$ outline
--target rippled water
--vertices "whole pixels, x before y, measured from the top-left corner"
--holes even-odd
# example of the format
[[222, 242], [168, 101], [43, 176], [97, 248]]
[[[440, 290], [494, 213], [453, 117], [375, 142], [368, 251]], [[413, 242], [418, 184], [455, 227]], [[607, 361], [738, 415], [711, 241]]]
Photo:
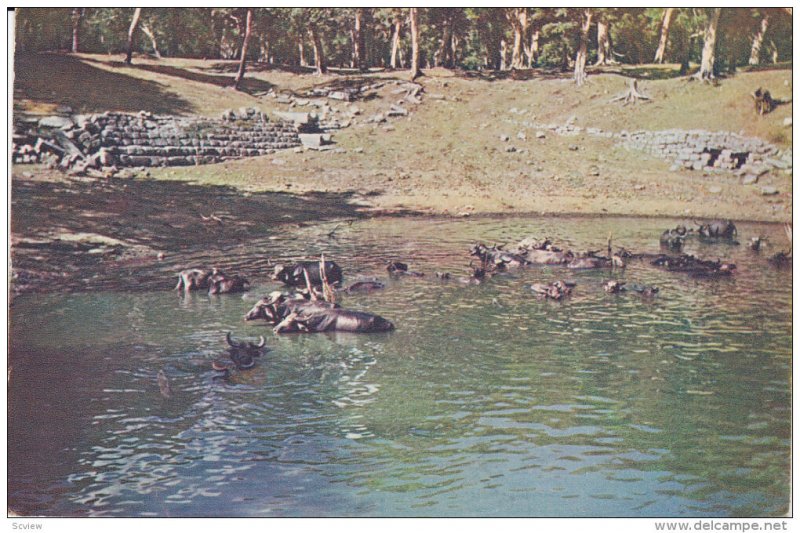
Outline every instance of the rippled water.
[[[706, 257], [733, 260], [740, 268], [731, 280], [696, 280], [634, 262], [623, 272], [571, 272], [539, 267], [471, 287], [437, 280], [433, 271], [466, 272], [468, 246], [475, 241], [512, 243], [528, 235], [545, 236], [574, 249], [602, 249], [610, 232], [616, 243], [638, 251], [657, 251], [658, 234], [677, 220], [561, 218], [389, 219], [362, 220], [336, 229], [337, 240], [326, 237], [336, 223], [297, 228], [295, 232], [217, 251], [200, 251], [175, 259], [187, 266], [214, 264], [247, 274], [257, 285], [249, 295], [179, 297], [173, 292], [175, 264], [130, 269], [93, 273], [95, 291], [18, 297], [11, 310], [9, 405], [9, 508], [25, 514], [81, 516], [694, 516], [780, 515], [789, 511], [791, 413], [791, 272], [776, 270], [742, 246], [692, 244], [687, 251]], [[385, 278], [385, 259], [405, 260], [427, 277], [389, 281], [385, 291], [342, 298], [344, 306], [373, 311], [396, 322], [396, 332], [370, 335], [334, 334], [272, 336], [265, 326], [241, 320], [255, 298], [277, 287], [266, 281], [266, 261], [322, 253], [343, 265], [348, 281], [363, 276]], [[225, 331], [248, 340], [265, 333], [271, 349], [252, 370], [219, 381], [209, 363], [225, 351]], [[566, 276], [578, 281], [572, 299], [559, 303], [532, 298], [529, 284]], [[661, 287], [657, 299], [605, 294], [599, 284], [611, 276]], [[778, 226], [738, 224], [742, 241], [759, 232], [770, 236], [776, 252], [786, 240]], [[172, 396], [163, 397], [155, 377], [160, 369], [170, 378]]]

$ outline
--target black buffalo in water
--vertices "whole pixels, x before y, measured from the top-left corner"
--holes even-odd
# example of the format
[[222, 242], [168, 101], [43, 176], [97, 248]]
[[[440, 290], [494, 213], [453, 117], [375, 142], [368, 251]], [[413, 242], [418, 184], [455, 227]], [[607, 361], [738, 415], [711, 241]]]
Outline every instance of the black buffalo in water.
[[230, 361], [216, 360], [212, 362], [212, 366], [215, 370], [222, 371], [228, 371], [234, 368], [238, 370], [246, 370], [255, 367], [255, 358], [260, 357], [265, 346], [265, 340], [263, 336], [260, 337], [260, 342], [257, 344], [250, 342], [240, 342], [233, 340], [230, 331], [226, 335], [226, 340], [229, 346], [229, 354]]
[[716, 220], [703, 224], [698, 224], [697, 233], [702, 239], [721, 240], [725, 240], [735, 242], [734, 238], [737, 234], [737, 230], [735, 224], [730, 220]]
[[209, 282], [209, 290], [208, 292], [210, 295], [217, 294], [244, 292], [249, 289], [250, 284], [248, 280], [242, 276], [236, 275], [229, 276], [219, 271], [210, 277]]
[[275, 293], [259, 301], [244, 318], [248, 320], [263, 319], [273, 325], [275, 333], [300, 332], [323, 332], [328, 331], [351, 332], [380, 332], [393, 330], [394, 326], [391, 322], [377, 315], [365, 312], [346, 310], [335, 304], [316, 300], [308, 300], [279, 293]]
[[613, 294], [617, 294], [630, 291], [638, 293], [646, 297], [651, 297], [658, 293], [659, 287], [643, 285], [615, 280], [611, 280], [603, 283], [603, 289], [608, 293]]
[[207, 269], [187, 269], [178, 273], [178, 282], [174, 290], [182, 290], [186, 292], [199, 289], [209, 289], [209, 281], [211, 277], [219, 272], [217, 269], [205, 270]]
[[682, 254], [678, 256], [672, 256], [662, 255], [655, 259], [651, 264], [673, 272], [684, 272], [696, 277], [724, 277], [729, 276], [736, 270], [736, 265], [731, 263], [726, 263], [719, 260], [715, 261], [703, 260], [687, 254]]
[[[313, 287], [322, 285], [322, 280], [319, 261], [301, 261], [288, 266], [280, 265], [275, 265], [272, 280], [281, 282], [287, 285], [297, 287], [303, 287], [307, 286], [305, 273], [307, 272], [309, 281]], [[334, 261], [324, 261], [324, 268], [325, 277], [330, 285], [339, 285], [342, 281], [342, 270]]]
[[481, 262], [483, 268], [494, 270], [503, 270], [510, 267], [517, 267], [528, 266], [533, 263], [521, 255], [516, 253], [504, 251], [496, 246], [490, 248], [482, 244], [474, 244], [470, 250], [470, 256], [477, 257]]
[[579, 257], [574, 257], [570, 262], [566, 264], [566, 267], [572, 269], [590, 269], [611, 267], [616, 268], [625, 268], [626, 265], [624, 260], [620, 256], [615, 254], [610, 257], [600, 256], [590, 252], [589, 254]]
[[535, 283], [531, 285], [531, 290], [536, 294], [554, 300], [560, 300], [570, 295], [573, 287], [575, 287], [576, 283], [571, 281], [556, 280], [555, 282], [548, 284]]
[[684, 245], [686, 238], [692, 230], [688, 230], [684, 225], [678, 225], [676, 228], [667, 230], [662, 233], [660, 237], [660, 244], [663, 249], [679, 252], [681, 251]]
[[410, 271], [407, 264], [397, 261], [389, 261], [386, 268], [390, 275], [399, 276], [403, 275], [415, 277], [424, 277], [424, 273], [412, 271]]

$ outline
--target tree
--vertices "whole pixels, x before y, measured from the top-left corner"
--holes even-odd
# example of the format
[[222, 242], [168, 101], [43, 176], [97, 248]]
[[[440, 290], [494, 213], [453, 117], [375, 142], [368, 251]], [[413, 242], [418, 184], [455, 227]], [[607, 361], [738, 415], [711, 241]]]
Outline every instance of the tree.
[[656, 63], [663, 63], [667, 44], [668, 42], [669, 29], [675, 8], [665, 8], [661, 20], [661, 27], [658, 47], [655, 54], [654, 61]]
[[593, 11], [588, 8], [582, 10], [580, 29], [580, 42], [575, 61], [574, 79], [578, 86], [582, 86], [586, 79], [585, 67], [588, 53], [588, 38], [593, 16]]
[[422, 72], [420, 68], [419, 37], [418, 12], [418, 8], [409, 8], [409, 13], [412, 47], [411, 70], [411, 79], [413, 80], [421, 76]]
[[717, 31], [722, 8], [712, 8], [707, 14], [707, 19], [703, 34], [703, 46], [700, 69], [695, 76], [704, 81], [708, 81], [715, 78], [714, 68], [715, 66], [715, 53], [717, 37]]
[[78, 53], [80, 41], [79, 36], [81, 23], [85, 9], [86, 8], [72, 8], [72, 45], [71, 49], [72, 53]]
[[750, 55], [748, 63], [750, 65], [758, 65], [760, 60], [760, 54], [764, 38], [765, 35], [769, 26], [770, 15], [768, 11], [764, 13], [757, 31], [754, 35], [752, 43]]
[[135, 9], [128, 32], [127, 45], [127, 53], [125, 61], [126, 64], [130, 65], [132, 62], [134, 36], [141, 14], [142, 8], [135, 8]]
[[400, 50], [401, 36], [403, 20], [403, 16], [397, 9], [393, 18], [393, 28], [390, 61], [390, 67], [395, 70], [398, 66], [398, 54]]
[[506, 15], [511, 25], [513, 36], [512, 54], [511, 63], [511, 68], [516, 69], [520, 69], [524, 68], [522, 56], [528, 30], [528, 8], [507, 8]]
[[247, 53], [253, 25], [253, 9], [248, 7], [246, 15], [246, 25], [241, 50], [239, 68], [234, 83], [234, 89], [239, 91], [245, 73]]
[[310, 21], [308, 26], [313, 46], [314, 59], [317, 76], [327, 73], [327, 65], [324, 52], [323, 45], [321, 40], [319, 27], [315, 21]]

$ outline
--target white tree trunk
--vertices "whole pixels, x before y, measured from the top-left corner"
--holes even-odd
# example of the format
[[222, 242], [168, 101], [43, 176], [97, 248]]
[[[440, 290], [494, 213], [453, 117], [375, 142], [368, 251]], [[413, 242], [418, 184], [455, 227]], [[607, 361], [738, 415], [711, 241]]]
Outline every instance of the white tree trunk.
[[402, 23], [399, 19], [395, 21], [394, 30], [392, 38], [392, 45], [390, 61], [390, 66], [392, 69], [396, 69], [398, 65], [397, 61], [398, 59], [398, 53], [400, 46], [400, 34], [402, 27]]
[[654, 61], [656, 63], [664, 63], [664, 57], [668, 40], [669, 29], [671, 24], [671, 21], [675, 8], [666, 8], [662, 16], [661, 30], [659, 42]]
[[760, 54], [764, 38], [769, 25], [769, 16], [765, 15], [762, 20], [759, 29], [754, 36], [749, 61], [749, 65], [758, 65], [760, 60]]
[[708, 18], [704, 33], [704, 43], [701, 60], [701, 70], [697, 73], [697, 77], [702, 80], [710, 80], [714, 78], [715, 51], [716, 45], [718, 24], [722, 8], [713, 8]]
[[585, 68], [588, 54], [588, 36], [593, 16], [591, 9], [585, 9], [582, 17], [580, 39], [580, 45], [575, 59], [574, 80], [579, 87], [585, 82], [586, 78]]
[[420, 66], [419, 43], [418, 11], [418, 10], [418, 8], [410, 8], [409, 14], [412, 46], [411, 71], [411, 80], [415, 79], [422, 74]]
[[129, 28], [127, 42], [127, 53], [125, 61], [126, 64], [132, 64], [133, 43], [133, 39], [139, 20], [141, 13], [142, 8], [136, 8], [133, 15], [131, 23]]
[[158, 48], [157, 42], [154, 34], [146, 24], [142, 24], [142, 30], [145, 35], [151, 40], [151, 44], [153, 48], [155, 57], [159, 59], [162, 57]]
[[610, 59], [609, 54], [610, 43], [609, 40], [609, 28], [607, 22], [598, 20], [597, 25], [597, 58], [596, 65], [604, 65], [608, 63]]

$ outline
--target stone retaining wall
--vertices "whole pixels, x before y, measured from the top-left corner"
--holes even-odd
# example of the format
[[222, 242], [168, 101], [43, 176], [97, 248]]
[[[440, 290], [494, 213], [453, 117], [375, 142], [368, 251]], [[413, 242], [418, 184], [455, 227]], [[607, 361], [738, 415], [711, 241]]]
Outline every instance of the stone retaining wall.
[[792, 148], [784, 150], [761, 139], [725, 132], [712, 132], [701, 130], [624, 131], [612, 132], [596, 128], [584, 128], [572, 125], [571, 121], [563, 125], [522, 123], [528, 127], [539, 130], [537, 137], [545, 136], [543, 130], [548, 130], [561, 135], [569, 136], [584, 133], [589, 135], [615, 139], [628, 148], [640, 150], [673, 163], [671, 170], [685, 169], [711, 171], [731, 171], [743, 178], [743, 183], [754, 183], [762, 175], [773, 170], [791, 173], [792, 165]]
[[68, 137], [72, 132], [73, 140], [86, 155], [97, 151], [102, 165], [135, 166], [174, 166], [213, 163], [229, 159], [268, 154], [278, 150], [299, 146], [300, 140], [297, 129], [293, 124], [284, 122], [272, 122], [263, 114], [251, 109], [237, 115], [230, 112], [222, 119], [192, 118], [152, 115], [146, 112], [135, 115], [111, 113], [90, 116], [78, 124], [75, 130], [67, 131]]
[[83, 170], [87, 168], [173, 166], [213, 163], [230, 159], [268, 154], [280, 150], [299, 146], [301, 142], [299, 134], [301, 127], [291, 122], [271, 122], [266, 115], [252, 108], [242, 108], [238, 112], [226, 111], [220, 119], [156, 115], [146, 112], [131, 114], [106, 112], [101, 114], [45, 117], [38, 122], [34, 130], [18, 128], [14, 136], [14, 162], [45, 162], [45, 157], [63, 168]]

